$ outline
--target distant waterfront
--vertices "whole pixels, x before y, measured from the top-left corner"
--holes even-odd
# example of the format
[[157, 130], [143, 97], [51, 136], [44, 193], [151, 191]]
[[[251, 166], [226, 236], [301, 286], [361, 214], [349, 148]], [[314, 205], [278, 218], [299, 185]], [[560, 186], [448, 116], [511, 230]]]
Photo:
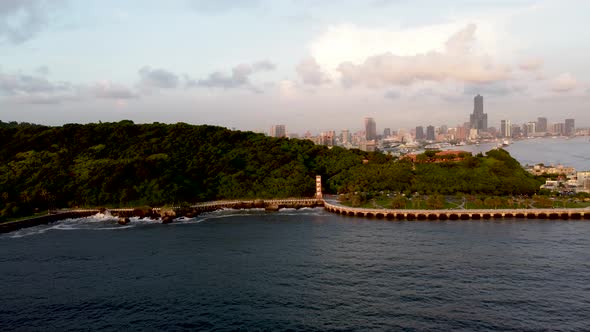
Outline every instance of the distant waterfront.
[[[560, 137], [558, 138], [541, 138], [512, 141], [512, 144], [505, 148], [512, 156], [520, 162], [523, 166], [527, 164], [531, 165], [541, 163], [548, 165], [555, 164], [553, 165], [561, 164], [573, 167], [577, 170], [590, 170], [590, 137], [585, 136], [568, 139]], [[475, 153], [488, 151], [496, 147], [498, 143], [484, 143], [479, 145], [470, 145], [453, 148]]]

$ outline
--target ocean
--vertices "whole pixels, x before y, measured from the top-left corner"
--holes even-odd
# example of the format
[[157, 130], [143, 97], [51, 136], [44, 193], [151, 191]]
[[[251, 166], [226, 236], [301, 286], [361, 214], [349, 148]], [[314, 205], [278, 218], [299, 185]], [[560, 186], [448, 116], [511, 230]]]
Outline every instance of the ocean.
[[0, 235], [0, 295], [0, 325], [3, 331], [20, 330], [124, 330], [371, 331], [395, 330], [416, 331], [529, 331], [552, 330], [577, 331], [590, 329], [590, 223], [583, 221], [518, 220], [460, 221], [391, 221], [340, 216], [319, 208], [274, 212], [224, 210], [167, 225], [136, 219], [126, 226], [117, 225], [115, 219], [100, 215], [91, 218], [66, 220]]

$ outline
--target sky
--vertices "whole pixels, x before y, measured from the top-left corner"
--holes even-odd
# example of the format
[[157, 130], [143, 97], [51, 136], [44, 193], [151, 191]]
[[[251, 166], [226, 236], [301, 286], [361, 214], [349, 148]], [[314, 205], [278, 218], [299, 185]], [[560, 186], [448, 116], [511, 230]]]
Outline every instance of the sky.
[[0, 0], [0, 120], [32, 122], [50, 125], [69, 123], [109, 122], [129, 119], [139, 123], [151, 122], [209, 124], [244, 130], [267, 131], [274, 124], [285, 124], [288, 132], [297, 133], [362, 128], [364, 117], [374, 117], [378, 128], [411, 128], [418, 125], [453, 126], [468, 121], [476, 94], [482, 94], [489, 124], [498, 128], [501, 118], [524, 124], [542, 116], [553, 124], [575, 117], [577, 127], [590, 126], [590, 42], [586, 35], [590, 29], [590, 0], [266, 0]]

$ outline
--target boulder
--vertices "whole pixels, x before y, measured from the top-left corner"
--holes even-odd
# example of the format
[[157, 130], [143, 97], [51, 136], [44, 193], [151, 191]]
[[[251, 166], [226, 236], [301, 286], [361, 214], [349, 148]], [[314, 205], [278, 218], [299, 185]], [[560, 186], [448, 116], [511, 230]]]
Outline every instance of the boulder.
[[119, 218], [118, 220], [118, 224], [122, 225], [126, 225], [126, 224], [130, 223], [130, 219], [128, 218]]
[[266, 212], [267, 211], [279, 211], [280, 208], [279, 205], [274, 204], [270, 204], [265, 207]]

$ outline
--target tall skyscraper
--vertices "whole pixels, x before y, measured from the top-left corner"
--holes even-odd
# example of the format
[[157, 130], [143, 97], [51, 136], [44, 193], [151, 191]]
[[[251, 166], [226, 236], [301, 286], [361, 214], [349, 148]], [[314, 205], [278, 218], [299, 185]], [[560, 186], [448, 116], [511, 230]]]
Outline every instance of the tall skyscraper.
[[575, 134], [575, 120], [573, 119], [566, 119], [565, 122], [565, 135], [568, 136], [574, 136]]
[[533, 136], [536, 131], [536, 122], [532, 121], [530, 122], [529, 122], [525, 125], [526, 129], [526, 136], [530, 137]]
[[553, 129], [554, 134], [560, 135], [564, 135], [565, 133], [565, 124], [563, 123], [555, 123]]
[[364, 120], [365, 128], [365, 136], [366, 140], [374, 140], [377, 138], [376, 129], [376, 123], [374, 119], [370, 117], [366, 117]]
[[428, 127], [427, 125], [426, 136], [426, 140], [433, 141], [435, 140], [435, 130], [434, 126], [430, 125]]
[[536, 131], [539, 132], [547, 132], [548, 127], [547, 126], [547, 118], [543, 117], [538, 117], [536, 127]]
[[384, 128], [383, 135], [384, 138], [386, 138], [390, 136], [391, 136], [391, 129], [389, 128]]
[[512, 128], [511, 121], [509, 120], [501, 120], [501, 136], [504, 137], [511, 137], [512, 135]]
[[415, 139], [417, 140], [421, 140], [425, 139], [424, 130], [422, 126], [417, 126], [415, 130]]
[[351, 139], [350, 131], [347, 129], [341, 131], [341, 142], [342, 144], [346, 144], [350, 143]]
[[286, 137], [286, 130], [285, 125], [281, 125], [273, 125], [270, 130], [270, 135], [268, 136], [280, 138], [281, 137]]
[[487, 122], [487, 118], [488, 120], [487, 114], [483, 112], [483, 97], [479, 94], [474, 97], [474, 109], [473, 114], [470, 115], [470, 125], [471, 129], [476, 129], [479, 131], [485, 131], [488, 129]]

